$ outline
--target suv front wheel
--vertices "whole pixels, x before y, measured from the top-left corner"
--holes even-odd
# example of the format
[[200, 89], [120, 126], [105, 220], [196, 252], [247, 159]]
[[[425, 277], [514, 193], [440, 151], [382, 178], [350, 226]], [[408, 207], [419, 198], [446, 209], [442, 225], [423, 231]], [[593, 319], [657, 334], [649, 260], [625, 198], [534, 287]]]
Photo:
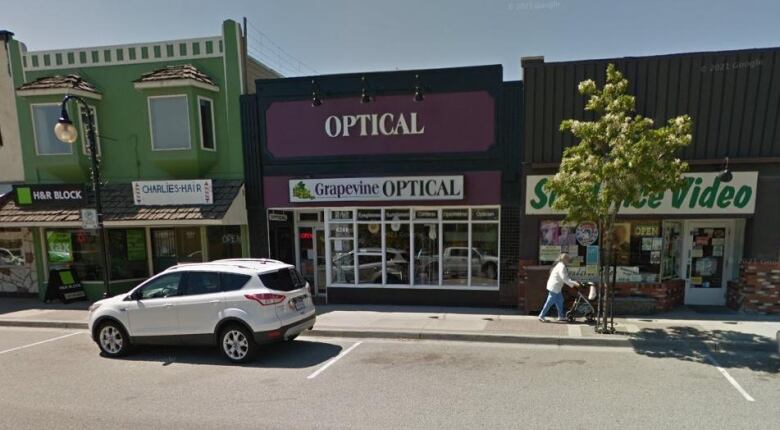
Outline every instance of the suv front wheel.
[[123, 327], [118, 323], [114, 321], [108, 321], [101, 324], [98, 329], [97, 335], [97, 342], [99, 347], [104, 354], [109, 357], [119, 357], [127, 354], [130, 348], [130, 344], [129, 337]]
[[231, 324], [222, 330], [220, 337], [220, 348], [223, 354], [230, 362], [237, 363], [244, 363], [250, 360], [256, 352], [257, 346], [250, 332], [245, 328], [237, 324]]

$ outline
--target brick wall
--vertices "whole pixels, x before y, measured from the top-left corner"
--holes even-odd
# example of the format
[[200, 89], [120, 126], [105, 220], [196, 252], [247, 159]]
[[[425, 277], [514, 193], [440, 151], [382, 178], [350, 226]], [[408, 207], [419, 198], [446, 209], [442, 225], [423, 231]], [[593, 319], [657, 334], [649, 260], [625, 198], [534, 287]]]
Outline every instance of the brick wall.
[[[658, 283], [616, 283], [615, 297], [636, 297], [651, 298], [655, 300], [655, 312], [661, 312], [668, 311], [682, 305], [684, 301], [685, 284], [683, 280], [671, 280]], [[546, 271], [542, 273], [545, 277], [535, 276], [530, 276], [526, 267], [531, 266], [538, 268], [536, 260], [520, 260], [516, 288], [518, 292], [517, 303], [518, 309], [525, 312], [536, 311], [538, 306], [530, 306], [534, 309], [528, 309], [530, 304], [526, 303], [526, 289], [532, 288], [546, 295], [544, 283], [546, 279]], [[574, 296], [569, 293], [569, 289], [564, 289], [567, 309]]]
[[728, 283], [727, 298], [727, 306], [733, 309], [753, 313], [773, 314], [780, 313], [780, 261], [760, 261], [760, 262], [745, 260], [740, 264], [740, 280]]
[[643, 297], [655, 299], [656, 303], [655, 308], [656, 312], [661, 312], [668, 311], [680, 306], [684, 303], [684, 298], [685, 284], [683, 280], [671, 280], [658, 283], [616, 283], [615, 297]]

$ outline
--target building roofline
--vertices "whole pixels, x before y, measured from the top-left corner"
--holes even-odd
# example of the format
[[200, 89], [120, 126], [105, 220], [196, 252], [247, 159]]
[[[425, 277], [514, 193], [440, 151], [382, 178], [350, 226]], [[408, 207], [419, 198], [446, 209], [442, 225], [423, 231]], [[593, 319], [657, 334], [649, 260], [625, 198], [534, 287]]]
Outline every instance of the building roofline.
[[690, 56], [732, 55], [737, 54], [762, 53], [773, 51], [780, 51], [780, 46], [774, 46], [770, 47], [760, 47], [741, 49], [714, 51], [705, 51], [683, 52], [664, 54], [659, 54], [640, 56], [608, 57], [592, 59], [569, 60], [545, 62], [543, 56], [534, 56], [524, 57], [521, 61], [523, 67], [535, 67], [547, 65], [584, 64], [593, 63], [602, 63], [606, 61], [618, 62], [619, 61], [646, 60], [668, 58], [674, 58]]

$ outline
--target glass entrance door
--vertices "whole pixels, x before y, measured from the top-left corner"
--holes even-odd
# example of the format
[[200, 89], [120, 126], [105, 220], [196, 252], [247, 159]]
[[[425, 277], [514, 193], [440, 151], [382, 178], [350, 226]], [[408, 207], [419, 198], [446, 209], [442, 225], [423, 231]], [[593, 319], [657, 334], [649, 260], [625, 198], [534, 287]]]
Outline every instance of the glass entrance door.
[[310, 226], [298, 226], [299, 255], [298, 266], [300, 271], [309, 283], [313, 294], [321, 295], [325, 295], [325, 240], [323, 228]]
[[715, 305], [720, 306], [725, 304], [726, 297], [725, 293], [730, 271], [730, 231], [728, 223], [708, 222], [689, 222], [685, 239], [686, 266], [684, 273], [686, 277], [686, 286], [685, 303], [695, 305]]

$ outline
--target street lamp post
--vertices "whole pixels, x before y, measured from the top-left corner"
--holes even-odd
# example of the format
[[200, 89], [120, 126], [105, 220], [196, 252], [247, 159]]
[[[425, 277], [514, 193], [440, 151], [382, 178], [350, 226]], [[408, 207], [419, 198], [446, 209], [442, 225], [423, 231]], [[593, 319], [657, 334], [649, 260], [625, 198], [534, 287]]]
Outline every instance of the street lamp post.
[[110, 279], [109, 260], [107, 248], [107, 240], [102, 211], [100, 175], [93, 113], [87, 103], [80, 97], [73, 95], [66, 95], [61, 104], [61, 114], [57, 123], [54, 128], [55, 135], [61, 141], [68, 144], [73, 144], [77, 140], [78, 134], [77, 129], [69, 117], [67, 110], [67, 104], [70, 100], [74, 100], [81, 104], [86, 111], [87, 119], [87, 144], [89, 149], [91, 165], [91, 175], [92, 183], [95, 199], [95, 207], [97, 214], [97, 225], [98, 225], [103, 273], [103, 279], [105, 283], [104, 297], [110, 297]]

